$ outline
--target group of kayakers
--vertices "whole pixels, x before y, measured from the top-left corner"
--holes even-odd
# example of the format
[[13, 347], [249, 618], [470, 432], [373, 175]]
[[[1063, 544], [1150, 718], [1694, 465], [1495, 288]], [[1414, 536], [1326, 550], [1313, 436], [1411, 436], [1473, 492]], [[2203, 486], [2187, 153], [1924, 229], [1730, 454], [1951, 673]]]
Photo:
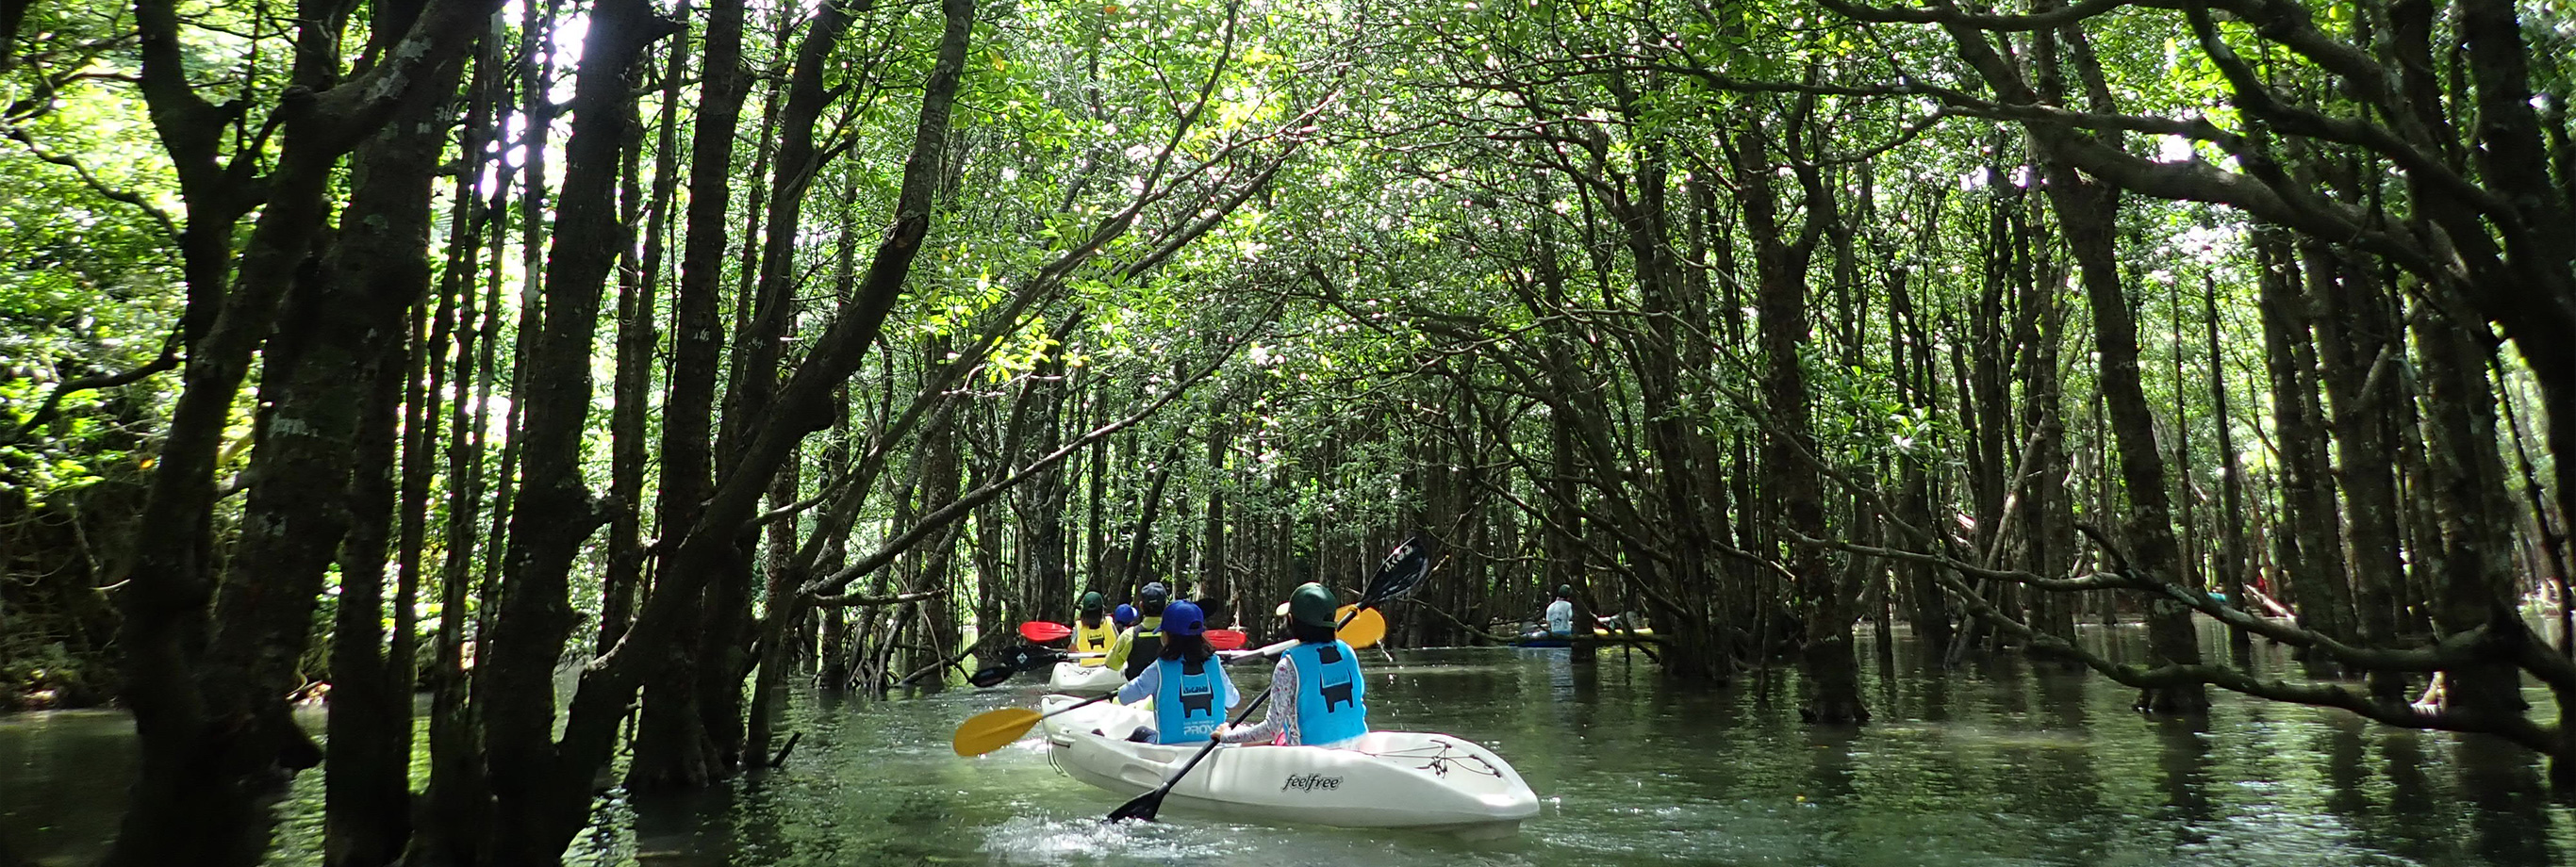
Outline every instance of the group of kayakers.
[[1224, 659], [1206, 637], [1206, 614], [1195, 601], [1171, 599], [1169, 589], [1159, 581], [1141, 587], [1134, 601], [1110, 609], [1103, 593], [1087, 591], [1080, 599], [1071, 648], [1085, 664], [1118, 668], [1127, 679], [1115, 699], [1126, 705], [1152, 699], [1153, 723], [1130, 734], [1128, 739], [1163, 744], [1203, 743], [1211, 739], [1234, 744], [1342, 746], [1368, 733], [1365, 688], [1354, 649], [1337, 636], [1338, 600], [1330, 588], [1312, 581], [1297, 588], [1280, 608], [1292, 641], [1273, 667], [1267, 718], [1256, 724], [1236, 728], [1225, 723], [1228, 713], [1242, 698], [1226, 671]]

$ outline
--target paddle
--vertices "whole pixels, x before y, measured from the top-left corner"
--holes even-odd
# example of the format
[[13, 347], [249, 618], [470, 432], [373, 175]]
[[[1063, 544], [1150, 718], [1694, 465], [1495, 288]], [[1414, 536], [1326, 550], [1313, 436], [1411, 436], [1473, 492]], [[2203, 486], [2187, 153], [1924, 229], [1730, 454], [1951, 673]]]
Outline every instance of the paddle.
[[[989, 688], [1001, 684], [1017, 673], [1037, 670], [1069, 659], [1102, 658], [1106, 654], [1072, 654], [1061, 650], [1015, 645], [1002, 650], [1000, 663], [979, 669], [969, 675], [969, 682], [980, 688]], [[1213, 649], [1234, 650], [1243, 647], [1249, 638], [1246, 634], [1237, 630], [1215, 629], [1204, 633]], [[1024, 632], [1029, 625], [1056, 625], [1052, 624], [1033, 623], [1023, 625]], [[1378, 632], [1382, 634], [1384, 625], [1380, 620]]]
[[[1360, 600], [1351, 612], [1343, 616], [1337, 628], [1350, 626], [1364, 612], [1410, 593], [1422, 583], [1429, 573], [1429, 541], [1418, 536], [1408, 540], [1389, 554], [1378, 573], [1371, 578]], [[1109, 821], [1132, 819], [1152, 821], [1166, 796], [1198, 764], [1217, 748], [1220, 742], [1211, 737], [1208, 743], [1162, 785], [1123, 804], [1108, 816]], [[1239, 726], [1266, 703], [1270, 693], [1265, 689], [1232, 722]], [[1383, 635], [1384, 627], [1381, 620], [1372, 642]]]
[[996, 686], [1006, 681], [1020, 670], [1006, 664], [997, 664], [980, 668], [968, 676], [969, 683], [980, 688], [988, 688]]
[[1113, 693], [1090, 698], [1053, 712], [1043, 714], [1026, 708], [1002, 708], [980, 714], [961, 724], [952, 737], [952, 747], [959, 756], [973, 756], [991, 752], [1017, 740], [1032, 727], [1043, 719], [1112, 698]]
[[1383, 639], [1386, 633], [1387, 625], [1382, 615], [1374, 609], [1360, 609], [1356, 606], [1346, 606], [1340, 611], [1343, 622], [1336, 635], [1355, 649], [1364, 649], [1374, 645]]
[[[1021, 708], [1005, 708], [981, 714], [962, 724], [954, 734], [952, 744], [960, 756], [977, 755], [991, 751], [1016, 740], [1040, 720], [1052, 715]], [[1015, 672], [1032, 670], [1064, 660], [1099, 654], [1070, 654], [1056, 650], [1013, 645], [1001, 653], [1004, 663], [979, 670], [969, 677], [979, 688], [997, 685]], [[1224, 651], [1241, 648], [1248, 638], [1241, 631], [1220, 629], [1204, 632], [1212, 646]], [[1061, 713], [1111, 697], [1104, 694], [1053, 712]]]
[[[1033, 621], [1022, 623], [1018, 630], [1023, 637], [1033, 643], [1043, 644], [1069, 637], [1073, 630], [1066, 625], [1051, 622]], [[1246, 637], [1238, 631], [1218, 629], [1205, 632], [1211, 643], [1219, 650], [1240, 648]]]
[[1006, 681], [1016, 673], [1035, 670], [1066, 658], [1065, 651], [1019, 645], [1004, 648], [997, 664], [984, 667], [969, 675], [969, 682], [977, 687], [990, 688]]

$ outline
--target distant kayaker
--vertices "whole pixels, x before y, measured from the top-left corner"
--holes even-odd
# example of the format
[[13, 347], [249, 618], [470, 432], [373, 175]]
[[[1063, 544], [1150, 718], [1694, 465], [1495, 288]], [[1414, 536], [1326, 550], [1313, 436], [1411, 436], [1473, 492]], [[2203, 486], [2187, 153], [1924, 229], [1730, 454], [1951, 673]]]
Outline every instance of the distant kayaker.
[[1161, 614], [1161, 649], [1150, 665], [1118, 691], [1118, 701], [1130, 705], [1149, 697], [1153, 699], [1154, 726], [1138, 728], [1129, 739], [1164, 744], [1204, 743], [1222, 724], [1227, 711], [1239, 704], [1240, 696], [1204, 635], [1205, 617], [1197, 605], [1185, 600], [1170, 603]]
[[1554, 637], [1571, 637], [1576, 609], [1571, 601], [1573, 594], [1571, 586], [1561, 584], [1556, 588], [1555, 599], [1545, 610], [1545, 620], [1547, 632]]
[[1139, 621], [1121, 632], [1109, 653], [1105, 664], [1121, 669], [1124, 676], [1130, 679], [1136, 678], [1159, 654], [1161, 645], [1159, 635], [1168, 600], [1168, 591], [1161, 582], [1149, 582], [1139, 592], [1136, 604]]
[[1226, 743], [1267, 743], [1329, 747], [1345, 746], [1368, 733], [1364, 680], [1353, 648], [1336, 637], [1338, 601], [1333, 592], [1322, 584], [1309, 582], [1296, 589], [1288, 604], [1289, 632], [1298, 643], [1284, 654], [1273, 671], [1267, 719], [1258, 724], [1239, 728], [1228, 726], [1217, 729], [1217, 739]]
[[[1108, 654], [1118, 637], [1117, 628], [1109, 621], [1105, 595], [1096, 591], [1087, 591], [1079, 599], [1079, 617], [1074, 632], [1072, 649], [1075, 654]], [[1079, 657], [1082, 666], [1099, 667], [1106, 663], [1104, 656]]]
[[1133, 604], [1122, 603], [1115, 608], [1112, 613], [1112, 621], [1114, 625], [1122, 634], [1127, 629], [1134, 626], [1139, 621], [1139, 616]]

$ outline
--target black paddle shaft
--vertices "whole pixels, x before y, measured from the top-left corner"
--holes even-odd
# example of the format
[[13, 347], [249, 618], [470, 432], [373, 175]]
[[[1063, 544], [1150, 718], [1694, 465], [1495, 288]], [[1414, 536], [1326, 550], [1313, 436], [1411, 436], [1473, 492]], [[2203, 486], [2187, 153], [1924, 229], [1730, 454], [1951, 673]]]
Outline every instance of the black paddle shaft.
[[1017, 673], [1033, 671], [1071, 658], [1064, 651], [1023, 645], [1016, 645], [1003, 650], [1000, 663], [980, 669], [969, 676], [969, 682], [979, 687], [990, 687], [998, 685]]
[[[1416, 536], [1392, 552], [1369, 583], [1360, 601], [1336, 626], [1337, 633], [1361, 612], [1407, 594], [1418, 587], [1429, 572], [1426, 540]], [[1109, 815], [1108, 822], [1132, 819], [1153, 821], [1165, 796], [1222, 743], [1212, 734], [1210, 740], [1161, 786], [1123, 804]], [[1266, 703], [1272, 693], [1265, 689], [1233, 720], [1232, 725], [1240, 726]], [[1400, 568], [1409, 563], [1415, 568]]]

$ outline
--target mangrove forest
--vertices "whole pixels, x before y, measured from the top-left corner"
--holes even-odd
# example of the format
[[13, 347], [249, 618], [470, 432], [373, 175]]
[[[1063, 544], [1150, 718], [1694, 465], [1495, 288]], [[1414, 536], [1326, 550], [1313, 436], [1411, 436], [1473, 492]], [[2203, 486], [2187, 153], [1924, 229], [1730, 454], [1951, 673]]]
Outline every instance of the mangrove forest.
[[[2561, 864], [2576, 861], [2576, 463], [2576, 7], [2551, 0], [811, 0], [0, 0], [0, 865], [1091, 864]], [[1470, 845], [1408, 827], [1518, 830]]]

